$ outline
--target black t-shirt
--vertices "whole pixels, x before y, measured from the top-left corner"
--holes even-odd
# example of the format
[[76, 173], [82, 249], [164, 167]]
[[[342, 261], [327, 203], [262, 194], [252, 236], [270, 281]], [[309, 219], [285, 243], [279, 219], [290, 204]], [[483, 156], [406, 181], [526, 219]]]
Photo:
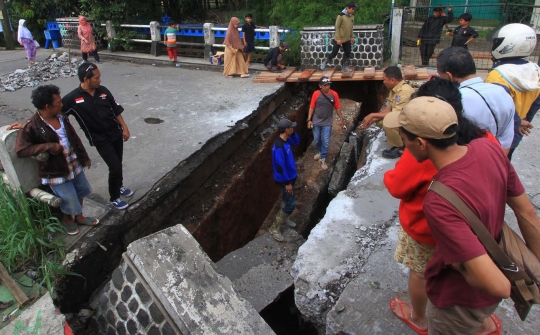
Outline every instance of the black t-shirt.
[[476, 38], [480, 35], [472, 28], [473, 27], [468, 26], [464, 28], [460, 26], [459, 26], [454, 29], [453, 33], [454, 35], [451, 46], [455, 46], [468, 48], [465, 44], [471, 37]]
[[246, 42], [254, 42], [255, 32], [255, 22], [254, 24], [252, 20], [251, 24], [245, 22], [242, 27], [242, 32], [244, 33]]
[[109, 90], [103, 86], [98, 87], [95, 92], [93, 97], [79, 86], [62, 99], [63, 106], [62, 111], [68, 115], [73, 115], [76, 119], [88, 139], [91, 146], [98, 146], [107, 143], [114, 142], [122, 138], [122, 129], [116, 118], [119, 115], [124, 111], [123, 107], [116, 101]]

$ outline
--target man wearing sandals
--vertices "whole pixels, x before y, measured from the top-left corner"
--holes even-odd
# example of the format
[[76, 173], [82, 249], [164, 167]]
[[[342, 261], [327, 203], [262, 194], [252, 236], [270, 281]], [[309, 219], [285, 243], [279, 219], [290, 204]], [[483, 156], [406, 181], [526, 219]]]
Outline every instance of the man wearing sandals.
[[52, 190], [62, 201], [61, 210], [63, 214], [62, 223], [69, 235], [76, 235], [79, 231], [77, 225], [85, 225], [94, 226], [98, 224], [98, 220], [90, 217], [84, 217], [82, 211], [83, 199], [91, 193], [91, 188], [82, 169], [91, 167], [91, 161], [79, 137], [70, 123], [68, 117], [62, 113], [62, 102], [59, 87], [52, 85], [43, 85], [32, 91], [31, 99], [33, 104], [37, 109], [36, 113], [25, 121], [18, 133], [15, 149], [18, 157], [22, 158], [34, 156], [44, 152], [48, 153], [48, 159], [44, 161], [38, 161], [39, 173], [43, 185], [49, 185]]
[[[434, 179], [450, 188], [476, 213], [494, 239], [498, 239], [502, 230], [506, 203], [512, 208], [523, 232], [537, 235], [540, 228], [540, 221], [513, 167], [498, 145], [486, 139], [477, 139], [466, 145], [457, 145], [458, 123], [456, 113], [450, 104], [434, 97], [420, 97], [410, 101], [400, 113], [385, 119], [385, 124], [389, 127], [398, 129], [406, 147], [419, 162], [430, 159], [438, 171]], [[425, 269], [426, 289], [429, 298], [427, 316], [429, 334], [502, 334], [502, 323], [494, 313], [501, 300], [510, 297], [511, 284], [493, 261], [461, 213], [441, 196], [429, 191], [425, 197], [423, 208], [430, 230], [436, 242], [435, 253]], [[410, 326], [408, 317], [397, 315]]]

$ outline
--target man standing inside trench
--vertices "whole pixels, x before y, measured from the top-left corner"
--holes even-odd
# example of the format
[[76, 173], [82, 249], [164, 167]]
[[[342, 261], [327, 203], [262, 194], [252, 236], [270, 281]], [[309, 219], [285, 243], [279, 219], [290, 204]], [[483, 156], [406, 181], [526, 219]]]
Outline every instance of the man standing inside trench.
[[340, 119], [340, 128], [344, 128], [344, 122], [338, 93], [330, 89], [331, 80], [324, 75], [319, 81], [320, 90], [318, 90], [313, 93], [308, 114], [307, 125], [309, 129], [313, 129], [314, 142], [316, 153], [313, 159], [320, 162], [322, 170], [327, 170], [328, 167], [325, 161], [328, 151], [329, 144], [332, 131], [333, 119], [333, 110], [335, 109]]
[[109, 168], [109, 175], [108, 182], [111, 205], [117, 209], [124, 209], [128, 207], [128, 203], [120, 198], [120, 196], [129, 197], [133, 195], [132, 191], [123, 186], [122, 160], [123, 152], [123, 142], [129, 140], [130, 133], [121, 113], [125, 110], [114, 98], [109, 90], [105, 87], [100, 85], [101, 81], [101, 73], [94, 63], [85, 63], [78, 67], [78, 75], [81, 85], [62, 98], [63, 106], [62, 112], [75, 117], [86, 136], [91, 146], [95, 146], [98, 152]]
[[296, 123], [286, 119], [281, 119], [278, 124], [278, 130], [279, 134], [272, 148], [272, 160], [274, 180], [281, 189], [283, 206], [277, 214], [273, 224], [270, 228], [269, 232], [275, 240], [281, 242], [285, 240], [280, 231], [281, 227], [284, 223], [291, 228], [295, 228], [296, 224], [289, 219], [290, 214], [292, 213], [295, 207], [295, 196], [293, 187], [297, 177], [296, 165], [294, 155], [291, 146], [297, 146], [300, 142], [300, 137], [294, 130]]

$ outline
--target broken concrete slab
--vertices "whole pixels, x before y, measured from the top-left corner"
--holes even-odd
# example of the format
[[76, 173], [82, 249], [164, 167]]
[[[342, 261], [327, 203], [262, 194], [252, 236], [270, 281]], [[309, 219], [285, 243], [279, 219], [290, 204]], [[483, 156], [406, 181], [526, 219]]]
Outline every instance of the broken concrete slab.
[[272, 330], [264, 321], [253, 307], [236, 292], [231, 281], [216, 271], [215, 266], [186, 229], [181, 225], [177, 225], [131, 243], [124, 254], [122, 264], [113, 272], [112, 277], [92, 300], [91, 305], [96, 311], [92, 319], [92, 327], [100, 333], [113, 332], [122, 328], [130, 333], [191, 334], [273, 334]]
[[30, 306], [9, 324], [0, 330], [0, 335], [27, 334], [64, 334], [65, 317], [57, 311], [49, 294], [48, 293], [44, 295]]
[[344, 142], [342, 147], [336, 164], [333, 171], [330, 183], [328, 187], [328, 192], [331, 197], [335, 197], [342, 190], [346, 188], [349, 178], [353, 175], [356, 168], [356, 160], [354, 143]]
[[[397, 238], [397, 201], [384, 194], [385, 190], [382, 177], [385, 171], [393, 167], [397, 160], [387, 160], [380, 157], [381, 146], [386, 146], [381, 133], [378, 137], [370, 142], [366, 166], [355, 174], [347, 189], [339, 194], [330, 204], [328, 213], [321, 221], [300, 249], [293, 270], [296, 285], [295, 298], [297, 306], [311, 321], [317, 322], [319, 334], [414, 334], [390, 311], [389, 302], [395, 296], [409, 302], [407, 284], [408, 270], [395, 262], [393, 255]], [[386, 230], [370, 241], [374, 244], [367, 257], [359, 257], [355, 265], [361, 266], [357, 274], [343, 275], [337, 271], [347, 264], [351, 253], [355, 250], [350, 241], [352, 236], [346, 234], [351, 224], [344, 221], [342, 217], [356, 210], [357, 216], [368, 222], [387, 222], [379, 228]], [[536, 163], [540, 158], [540, 154], [536, 149], [540, 142], [540, 133], [536, 132], [526, 138], [527, 142], [521, 144], [512, 161], [530, 197], [535, 198], [540, 192], [540, 183], [537, 177]], [[536, 334], [540, 328], [539, 306], [535, 306], [524, 323], [519, 319], [510, 300], [504, 300], [499, 306], [495, 313], [502, 319], [504, 334]], [[516, 228], [515, 217], [507, 210], [506, 220]], [[369, 226], [359, 225], [359, 230], [370, 232]], [[327, 226], [325, 234], [318, 228], [321, 224]], [[358, 242], [365, 246], [365, 237], [361, 235]], [[540, 127], [540, 120], [533, 120], [535, 127]], [[340, 209], [345, 215], [337, 215]], [[386, 210], [376, 210], [382, 206]], [[353, 222], [359, 218], [350, 218]], [[395, 219], [387, 221], [390, 216]], [[375, 129], [371, 128], [368, 133]]]
[[296, 257], [298, 248], [305, 240], [293, 230], [285, 228], [283, 234], [287, 242], [277, 242], [268, 233], [253, 240], [244, 247], [229, 254], [216, 263], [219, 272], [230, 279], [239, 295], [246, 299], [259, 313], [281, 295], [280, 294], [293, 285], [293, 277], [288, 273]]
[[[396, 160], [389, 160], [373, 154], [368, 157], [368, 164], [356, 173], [346, 190], [342, 192], [329, 204], [324, 217], [311, 232], [309, 238], [300, 248], [291, 272], [295, 280], [295, 299], [298, 310], [317, 326], [322, 334], [326, 326], [326, 315], [335, 303], [352, 278], [365, 271], [364, 266], [371, 253], [387, 243], [382, 239], [386, 234], [386, 230], [396, 216], [398, 201], [390, 196], [381, 181], [385, 171], [394, 166]], [[377, 130], [377, 136], [368, 152], [379, 152], [385, 141], [383, 133]]]

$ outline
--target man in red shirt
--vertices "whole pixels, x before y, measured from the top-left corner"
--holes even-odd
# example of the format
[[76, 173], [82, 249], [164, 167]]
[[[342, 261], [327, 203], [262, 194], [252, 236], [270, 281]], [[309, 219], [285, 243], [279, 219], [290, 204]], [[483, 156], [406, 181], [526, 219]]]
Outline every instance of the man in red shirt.
[[313, 130], [314, 142], [316, 153], [313, 160], [319, 161], [322, 170], [327, 170], [328, 167], [325, 161], [327, 154], [334, 121], [333, 114], [334, 108], [340, 119], [339, 124], [340, 128], [344, 128], [344, 123], [339, 97], [336, 91], [330, 89], [331, 80], [324, 75], [319, 81], [319, 89], [313, 93], [308, 114], [307, 124], [308, 128]]
[[[413, 100], [403, 108], [402, 112], [384, 121], [388, 127], [398, 128], [406, 147], [419, 162], [431, 160], [439, 172], [433, 178], [452, 189], [478, 216], [496, 240], [500, 238], [505, 212], [505, 203], [509, 205], [515, 213], [520, 226], [540, 228], [540, 221], [511, 163], [497, 145], [485, 139], [478, 139], [465, 146], [456, 145], [458, 124], [456, 113], [448, 103], [433, 97], [420, 97]], [[429, 300], [428, 307], [428, 328], [430, 334], [500, 334], [502, 327], [501, 322], [493, 313], [502, 299], [510, 297], [510, 283], [487, 254], [484, 247], [472, 231], [468, 223], [458, 210], [437, 194], [429, 191], [424, 200], [424, 212], [436, 244], [435, 254], [425, 270], [426, 288]]]

